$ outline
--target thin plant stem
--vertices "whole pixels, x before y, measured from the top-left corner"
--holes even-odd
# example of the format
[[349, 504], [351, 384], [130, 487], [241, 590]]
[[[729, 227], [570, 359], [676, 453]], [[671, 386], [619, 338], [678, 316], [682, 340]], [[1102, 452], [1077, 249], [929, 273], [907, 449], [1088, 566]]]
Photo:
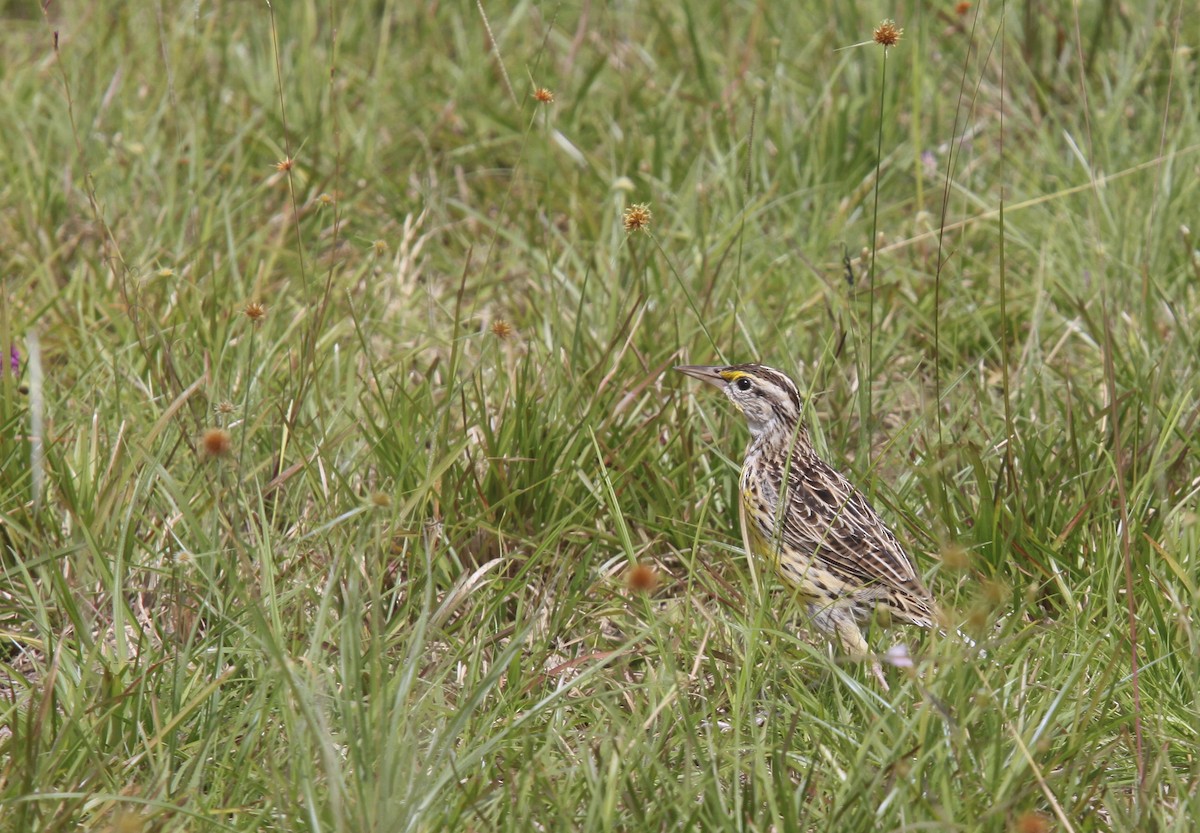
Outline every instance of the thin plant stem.
[[242, 413], [241, 436], [239, 440], [239, 447], [237, 468], [238, 478], [239, 504], [242, 496], [241, 491], [246, 481], [244, 474], [246, 439], [250, 422], [249, 417], [250, 412], [249, 408], [250, 396], [254, 374], [253, 370], [256, 341], [257, 324], [246, 319], [250, 327], [250, 334], [245, 372], [245, 387], [242, 404]]
[[870, 245], [871, 255], [868, 273], [868, 327], [867, 362], [865, 380], [860, 378], [860, 392], [865, 390], [865, 394], [860, 394], [860, 457], [868, 469], [872, 429], [874, 361], [875, 325], [875, 296], [876, 256], [878, 244], [878, 222], [884, 114], [886, 94], [887, 47], [883, 51], [884, 57], [882, 61], [877, 142], [877, 158], [874, 186], [872, 224]]
[[[1010, 378], [1011, 348], [1009, 334], [1005, 235], [1005, 179], [1001, 176], [1000, 185], [998, 235], [1000, 332], [1002, 387], [1006, 437], [1003, 459], [1011, 497], [1016, 503], [1012, 509], [1018, 518], [1021, 514], [1019, 504], [1021, 493], [1016, 482], [1014, 453], [1015, 431], [1011, 397], [1011, 382]], [[1001, 31], [1000, 70], [1000, 88], [1001, 106], [999, 110], [999, 164], [1002, 171], [1005, 167], [1005, 123], [1004, 119], [1005, 65], [1006, 46], [1004, 38], [1005, 19], [1002, 13], [1000, 24]], [[996, 500], [1000, 500], [1000, 493], [997, 489]]]
[[288, 164], [285, 171], [287, 179], [292, 212], [293, 227], [299, 257], [299, 270], [305, 299], [308, 299], [308, 278], [305, 263], [294, 177], [293, 154], [287, 117], [283, 72], [274, 8], [270, 0], [265, 0], [268, 9], [273, 52], [276, 74], [276, 82], [280, 108], [280, 117], [283, 134], [284, 150]]
[[[979, 20], [979, 10], [977, 6], [970, 30], [950, 135], [951, 139], [947, 156], [945, 182], [943, 188], [937, 232], [937, 249], [934, 279], [933, 323], [934, 416], [937, 438], [937, 452], [939, 459], [944, 452], [944, 429], [942, 416], [941, 343], [941, 294], [943, 269], [946, 261], [945, 238], [955, 163], [958, 158], [958, 134], [969, 67]], [[945, 509], [947, 503], [944, 479], [937, 477], [938, 501]]]

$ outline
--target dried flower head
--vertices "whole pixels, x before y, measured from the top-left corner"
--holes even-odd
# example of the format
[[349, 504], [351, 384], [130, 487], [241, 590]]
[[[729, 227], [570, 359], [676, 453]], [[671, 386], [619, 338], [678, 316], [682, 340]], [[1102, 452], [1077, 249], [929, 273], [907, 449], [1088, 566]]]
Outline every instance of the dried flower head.
[[109, 829], [114, 833], [141, 833], [149, 829], [148, 818], [139, 812], [123, 810], [116, 813]]
[[894, 20], [886, 19], [879, 24], [874, 31], [873, 36], [874, 42], [886, 48], [896, 46], [899, 42], [903, 33], [903, 29], [896, 26]]
[[169, 267], [162, 267], [156, 273], [158, 277], [163, 278], [167, 278], [172, 277], [176, 274], [173, 269]]
[[232, 438], [228, 431], [222, 428], [209, 428], [204, 431], [201, 438], [201, 445], [206, 455], [213, 458], [223, 457], [229, 454], [232, 448]]
[[1011, 593], [1004, 585], [995, 581], [985, 580], [980, 583], [981, 587], [981, 593], [974, 601], [963, 619], [963, 628], [971, 633], [980, 634], [986, 633], [991, 627], [995, 616], [1007, 606], [1010, 601]]
[[554, 96], [553, 92], [546, 88], [542, 87], [538, 87], [535, 91], [533, 95], [536, 101], [543, 104], [554, 103]]
[[372, 245], [372, 249], [376, 257], [381, 257], [387, 252], [389, 247], [387, 242], [382, 239], [376, 239]]
[[968, 633], [975, 634], [984, 634], [990, 626], [991, 622], [991, 617], [989, 611], [984, 607], [980, 605], [975, 605], [968, 612], [963, 620], [962, 626]]
[[1002, 609], [1010, 601], [1011, 589], [999, 581], [987, 580], [982, 583], [980, 601], [992, 610]]
[[515, 331], [513, 327], [508, 321], [498, 318], [492, 322], [490, 329], [491, 333], [502, 340], [506, 340], [512, 336]]
[[623, 222], [625, 230], [629, 233], [640, 231], [647, 231], [653, 216], [648, 204], [641, 203], [635, 204], [626, 209], [623, 216]]
[[968, 552], [965, 548], [958, 544], [950, 544], [944, 548], [941, 554], [943, 564], [948, 570], [961, 571], [968, 569], [970, 566], [970, 557]]
[[658, 579], [656, 570], [648, 564], [638, 563], [629, 570], [627, 580], [629, 588], [636, 591], [651, 593], [657, 585]]
[[265, 305], [258, 301], [254, 301], [246, 304], [243, 311], [245, 316], [252, 322], [257, 324], [266, 316], [266, 309]]
[[286, 157], [274, 164], [275, 170], [279, 172], [287, 172], [293, 169], [295, 162], [295, 160], [289, 157]]
[[1037, 811], [1026, 811], [1016, 818], [1015, 830], [1019, 833], [1048, 833], [1051, 829], [1050, 820], [1043, 814]]
[[214, 405], [214, 411], [219, 415], [228, 417], [235, 412], [235, 406], [230, 400], [223, 400]]
[[320, 207], [326, 207], [334, 204], [335, 200], [329, 193], [322, 193], [317, 198], [317, 202]]
[[966, 0], [962, 0], [955, 5], [955, 12], [960, 16], [967, 14], [972, 4]]

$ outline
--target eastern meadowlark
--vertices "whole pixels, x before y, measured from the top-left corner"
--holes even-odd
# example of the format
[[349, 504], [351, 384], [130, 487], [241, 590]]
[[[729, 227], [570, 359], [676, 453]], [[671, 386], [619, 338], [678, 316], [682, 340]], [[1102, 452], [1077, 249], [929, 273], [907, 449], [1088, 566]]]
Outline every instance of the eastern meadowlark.
[[[794, 381], [778, 370], [752, 363], [729, 366], [681, 366], [674, 369], [720, 388], [746, 418], [752, 434], [740, 475], [740, 521], [748, 556], [765, 558], [795, 588], [817, 626], [838, 638], [849, 655], [856, 660], [870, 659], [869, 647], [858, 624], [876, 609], [886, 610], [898, 620], [930, 628], [941, 619], [936, 603], [916, 572], [908, 554], [868, 501], [847, 479], [817, 456], [801, 418], [801, 399]], [[886, 691], [889, 687], [877, 661], [871, 660], [872, 671]]]

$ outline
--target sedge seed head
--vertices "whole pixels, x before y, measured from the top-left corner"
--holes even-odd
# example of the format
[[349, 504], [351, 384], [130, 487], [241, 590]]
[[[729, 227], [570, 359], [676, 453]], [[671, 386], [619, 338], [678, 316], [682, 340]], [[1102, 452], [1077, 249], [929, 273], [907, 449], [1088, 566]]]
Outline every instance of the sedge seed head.
[[628, 585], [632, 590], [648, 593], [654, 590], [658, 582], [657, 572], [651, 565], [643, 563], [637, 563], [629, 570], [627, 579]]
[[201, 445], [205, 454], [211, 458], [220, 458], [228, 455], [232, 449], [232, 438], [228, 431], [222, 428], [208, 428], [203, 433], [201, 439]]
[[948, 570], [959, 571], [963, 571], [969, 569], [970, 565], [970, 556], [967, 550], [959, 544], [950, 544], [944, 548], [941, 554], [943, 564]]
[[896, 46], [899, 42], [903, 34], [903, 29], [896, 26], [895, 21], [888, 19], [884, 19], [875, 29], [873, 35], [873, 39], [875, 43], [887, 48]]
[[258, 301], [254, 301], [246, 304], [243, 311], [244, 315], [252, 322], [256, 324], [262, 321], [265, 317], [267, 311], [265, 305]]
[[1015, 829], [1018, 833], [1048, 833], [1051, 829], [1050, 820], [1043, 814], [1037, 811], [1030, 810], [1023, 813], [1016, 818]]
[[1010, 599], [1012, 593], [1006, 585], [998, 581], [989, 580], [982, 583], [980, 602], [993, 611], [1001, 609]]
[[227, 417], [232, 415], [235, 411], [235, 406], [230, 400], [223, 400], [214, 405], [214, 411], [219, 415]]
[[277, 161], [274, 165], [276, 171], [281, 172], [287, 172], [293, 169], [295, 164], [295, 160], [289, 157], [285, 157], [283, 160]]
[[503, 319], [498, 318], [493, 321], [490, 327], [491, 333], [502, 341], [508, 339], [513, 336], [515, 330], [509, 322]]
[[320, 207], [326, 207], [334, 204], [335, 200], [329, 193], [322, 193], [317, 198], [317, 202]]
[[986, 632], [990, 625], [991, 620], [990, 611], [985, 607], [977, 604], [970, 609], [964, 621], [964, 626], [970, 633], [981, 634]]
[[387, 241], [380, 239], [376, 239], [372, 245], [372, 249], [376, 257], [381, 257], [387, 253], [389, 247]]
[[649, 225], [652, 218], [652, 213], [648, 204], [640, 203], [631, 206], [625, 210], [623, 217], [623, 224], [627, 233], [632, 233], [638, 231], [648, 231]]
[[110, 829], [114, 833], [142, 833], [146, 830], [149, 829], [146, 824], [147, 820], [141, 813], [130, 811], [119, 811], [114, 817]]
[[533, 94], [535, 100], [542, 104], [549, 104], [554, 102], [554, 95], [552, 91], [543, 87], [538, 87]]
[[955, 11], [957, 15], [962, 16], [966, 15], [972, 4], [966, 0], [962, 0], [955, 5]]

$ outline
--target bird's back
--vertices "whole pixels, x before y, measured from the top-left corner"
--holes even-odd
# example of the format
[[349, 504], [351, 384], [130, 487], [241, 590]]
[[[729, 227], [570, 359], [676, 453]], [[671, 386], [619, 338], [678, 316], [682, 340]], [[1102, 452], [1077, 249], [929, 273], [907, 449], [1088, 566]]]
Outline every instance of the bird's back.
[[748, 544], [757, 554], [771, 559], [783, 577], [796, 587], [814, 609], [825, 606], [850, 608], [858, 619], [867, 616], [873, 608], [884, 607], [899, 619], [926, 627], [931, 627], [937, 617], [935, 601], [918, 576], [907, 553], [864, 496], [839, 473], [819, 458], [806, 441], [788, 437], [788, 453], [773, 453], [756, 445], [768, 445], [771, 438], [759, 438], [748, 451], [741, 478], [744, 533]]

